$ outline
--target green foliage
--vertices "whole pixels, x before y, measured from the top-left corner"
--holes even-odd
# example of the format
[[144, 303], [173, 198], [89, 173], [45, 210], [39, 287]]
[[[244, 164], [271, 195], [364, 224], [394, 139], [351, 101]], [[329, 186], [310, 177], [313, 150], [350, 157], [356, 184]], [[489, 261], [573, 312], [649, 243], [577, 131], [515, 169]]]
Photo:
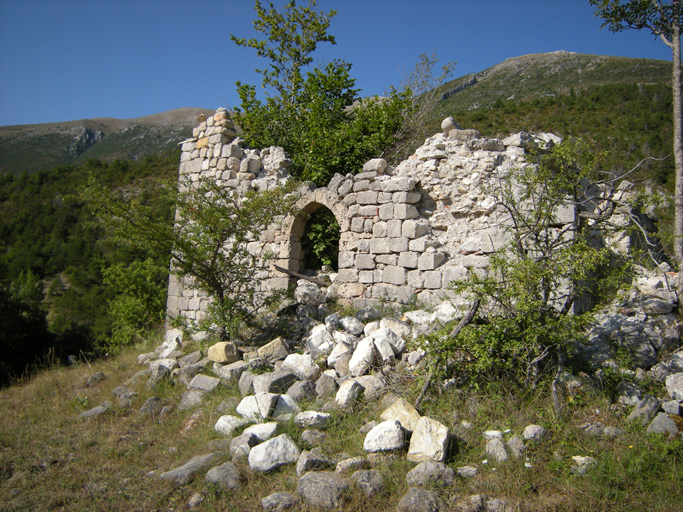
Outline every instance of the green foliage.
[[114, 318], [110, 343], [114, 345], [124, 345], [140, 341], [149, 330], [163, 324], [165, 316], [166, 294], [169, 270], [167, 266], [161, 266], [150, 257], [143, 261], [135, 261], [128, 265], [119, 262], [103, 270], [104, 284], [110, 286], [116, 296], [110, 303], [110, 315]]
[[[19, 348], [5, 351], [4, 364], [12, 368], [13, 374], [21, 374], [27, 365], [32, 366], [49, 351], [64, 362], [69, 355], [94, 354], [107, 341], [114, 327], [114, 318], [110, 315], [109, 302], [116, 299], [116, 291], [103, 280], [102, 269], [115, 264], [128, 265], [151, 258], [161, 267], [168, 267], [168, 256], [131, 251], [124, 247], [106, 243], [109, 234], [101, 223], [94, 222], [83, 201], [74, 195], [75, 189], [93, 173], [101, 185], [138, 198], [150, 207], [160, 221], [172, 223], [173, 209], [158, 193], [164, 177], [175, 178], [177, 174], [178, 151], [148, 158], [136, 162], [119, 160], [109, 163], [93, 159], [80, 167], [69, 166], [30, 174], [0, 175], [0, 282], [7, 293], [7, 323], [9, 331], [6, 343]], [[159, 285], [159, 293], [165, 294], [166, 284]], [[155, 309], [157, 314], [163, 314], [164, 307]]]
[[[634, 168], [643, 158], [652, 157], [662, 158], [671, 154], [672, 138], [672, 104], [670, 87], [666, 85], [609, 84], [587, 88], [564, 95], [541, 98], [528, 101], [502, 100], [493, 106], [474, 110], [459, 110], [453, 115], [463, 127], [473, 128], [489, 136], [505, 137], [509, 134], [523, 130], [530, 133], [551, 132], [566, 138], [580, 138], [604, 155], [600, 162], [601, 168], [618, 173]], [[629, 179], [639, 181], [650, 179], [673, 189], [674, 163], [671, 157], [660, 162], [646, 161]]]
[[256, 276], [258, 259], [268, 255], [254, 255], [248, 249], [248, 243], [258, 238], [258, 234], [283, 215], [291, 211], [295, 197], [285, 188], [260, 192], [252, 191], [240, 199], [234, 191], [217, 185], [212, 178], [194, 183], [181, 183], [182, 193], [171, 187], [164, 189], [165, 197], [176, 207], [176, 223], [168, 223], [157, 217], [152, 209], [135, 198], [129, 201], [124, 200], [92, 180], [80, 191], [93, 211], [113, 233], [111, 240], [135, 250], [171, 255], [172, 271], [180, 276], [191, 276], [197, 288], [208, 293], [213, 299], [206, 328], [214, 329], [221, 338], [236, 336], [243, 324], [253, 322], [255, 312], [273, 298], [258, 291]]
[[563, 359], [568, 346], [581, 339], [590, 317], [576, 308], [576, 301], [588, 292], [599, 294], [614, 281], [603, 276], [596, 280], [597, 272], [608, 272], [611, 255], [609, 250], [596, 244], [591, 237], [598, 221], [592, 218], [590, 223], [578, 215], [561, 223], [557, 216], [560, 209], [580, 204], [583, 186], [595, 167], [595, 155], [581, 145], [569, 141], [534, 157], [538, 166], [526, 165], [510, 171], [490, 190], [508, 216], [507, 227], [510, 242], [491, 255], [487, 274], [470, 273], [469, 279], [454, 283], [453, 289], [483, 302], [478, 318], [453, 338], [444, 334], [427, 339], [427, 347], [439, 346], [438, 353], [453, 354], [453, 369], [458, 376], [509, 377], [528, 384], [536, 382], [546, 365]]
[[308, 269], [320, 269], [323, 265], [327, 265], [336, 270], [338, 266], [337, 263], [338, 258], [340, 227], [333, 213], [327, 208], [321, 207], [309, 216], [304, 234], [301, 242], [304, 255], [304, 267]]
[[359, 172], [366, 160], [378, 156], [393, 143], [406, 111], [410, 106], [410, 92], [391, 90], [388, 97], [359, 101], [358, 91], [350, 74], [351, 64], [336, 59], [323, 68], [311, 67], [313, 60], [312, 54], [320, 43], [335, 43], [334, 36], [328, 34], [327, 30], [335, 11], [326, 14], [315, 10], [316, 0], [310, 0], [307, 7], [299, 7], [292, 0], [280, 12], [271, 5], [268, 10], [257, 0], [255, 6], [257, 17], [254, 26], [266, 39], [241, 39], [231, 35], [232, 40], [239, 46], [255, 49], [259, 57], [265, 58], [270, 62], [266, 68], [257, 70], [262, 76], [262, 85], [266, 92], [266, 101], [258, 100], [255, 86], [236, 82], [242, 106], [236, 110], [240, 115], [238, 121], [246, 140], [255, 147], [282, 146], [294, 162], [293, 172], [298, 177], [324, 186], [335, 173]]

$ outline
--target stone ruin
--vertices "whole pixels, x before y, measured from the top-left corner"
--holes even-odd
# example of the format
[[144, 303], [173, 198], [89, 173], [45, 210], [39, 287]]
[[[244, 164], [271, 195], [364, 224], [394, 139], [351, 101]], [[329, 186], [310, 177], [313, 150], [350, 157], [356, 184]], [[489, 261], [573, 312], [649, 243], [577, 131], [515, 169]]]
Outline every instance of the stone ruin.
[[[515, 166], [528, 166], [524, 156], [530, 148], [548, 148], [561, 140], [553, 134], [530, 135], [522, 131], [505, 139], [484, 138], [475, 130], [463, 130], [449, 118], [442, 123], [442, 132], [430, 137], [407, 159], [392, 168], [384, 159], [371, 159], [360, 169], [350, 169], [347, 175], [335, 174], [325, 188], [306, 183], [299, 189], [298, 214], [281, 219], [249, 244], [249, 253], [260, 258], [258, 291], [265, 293], [286, 289], [297, 282], [292, 275], [275, 270], [275, 265], [293, 272], [301, 272], [303, 263], [302, 239], [309, 214], [322, 207], [329, 208], [340, 225], [338, 269], [327, 292], [329, 297], [358, 308], [386, 303], [405, 304], [416, 301], [422, 304], [437, 304], [445, 299], [458, 300], [449, 289], [450, 282], [465, 278], [468, 272], [485, 270], [491, 253], [507, 244], [508, 236], [504, 226], [508, 215], [486, 191]], [[251, 189], [266, 190], [286, 183], [290, 178], [288, 171], [291, 164], [282, 148], [249, 149], [237, 135], [226, 109], [219, 109], [214, 116], [202, 121], [194, 130], [192, 138], [183, 142], [179, 171], [181, 183], [209, 179], [242, 195]], [[204, 318], [210, 297], [194, 288], [190, 277], [179, 278], [171, 275], [168, 291], [167, 314], [169, 318], [183, 317], [190, 322]], [[576, 207], [563, 207], [558, 213], [558, 223], [573, 223], [577, 214]], [[631, 241], [628, 235], [622, 234], [610, 243], [619, 250], [628, 250]], [[628, 214], [617, 209], [613, 215], [615, 225], [624, 225]], [[625, 182], [618, 194], [627, 194], [629, 184]], [[599, 199], [601, 191], [597, 189], [591, 193]]]

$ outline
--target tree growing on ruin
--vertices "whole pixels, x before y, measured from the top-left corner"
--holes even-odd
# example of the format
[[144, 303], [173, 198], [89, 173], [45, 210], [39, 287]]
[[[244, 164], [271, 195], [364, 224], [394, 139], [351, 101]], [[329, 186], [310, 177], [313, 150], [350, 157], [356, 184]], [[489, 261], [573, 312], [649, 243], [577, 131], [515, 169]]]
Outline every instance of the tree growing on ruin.
[[239, 46], [254, 49], [259, 57], [266, 59], [268, 65], [256, 71], [262, 75], [262, 88], [265, 92], [265, 101], [258, 98], [256, 86], [237, 82], [237, 89], [241, 102], [238, 112], [238, 122], [248, 143], [255, 147], [282, 146], [294, 162], [294, 175], [324, 186], [336, 171], [342, 174], [359, 171], [368, 159], [379, 156], [393, 144], [407, 112], [412, 106], [410, 90], [399, 92], [392, 89], [386, 97], [361, 100], [350, 73], [351, 64], [337, 58], [323, 67], [313, 66], [313, 54], [321, 43], [337, 44], [334, 37], [328, 33], [330, 21], [337, 14], [333, 10], [328, 13], [316, 11], [316, 0], [310, 0], [305, 7], [298, 6], [295, 0], [288, 2], [282, 10], [277, 10], [271, 3], [267, 9], [259, 0], [255, 1], [256, 18], [254, 28], [264, 35], [264, 39], [230, 37]]
[[91, 179], [81, 192], [95, 215], [112, 233], [111, 242], [154, 253], [170, 255], [172, 272], [180, 277], [191, 277], [194, 287], [207, 293], [213, 299], [206, 320], [200, 327], [214, 331], [222, 339], [234, 338], [244, 325], [253, 323], [257, 311], [273, 300], [273, 296], [260, 293], [256, 276], [259, 269], [259, 256], [251, 253], [247, 247], [248, 243], [258, 239], [260, 233], [279, 218], [292, 211], [295, 196], [283, 187], [266, 191], [251, 191], [240, 198], [229, 189], [217, 185], [213, 179], [181, 183], [178, 191], [174, 183], [164, 188], [168, 199], [176, 207], [176, 222], [171, 224], [157, 217], [151, 209], [136, 198], [126, 200]]
[[683, 19], [681, 0], [666, 1], [662, 0], [588, 0], [595, 9], [595, 14], [604, 20], [603, 26], [607, 26], [613, 32], [620, 32], [627, 29], [648, 30], [656, 37], [660, 38], [672, 51], [673, 128], [673, 150], [675, 162], [674, 225], [674, 256], [678, 264], [679, 269], [683, 269], [683, 112], [681, 92], [681, 23]]

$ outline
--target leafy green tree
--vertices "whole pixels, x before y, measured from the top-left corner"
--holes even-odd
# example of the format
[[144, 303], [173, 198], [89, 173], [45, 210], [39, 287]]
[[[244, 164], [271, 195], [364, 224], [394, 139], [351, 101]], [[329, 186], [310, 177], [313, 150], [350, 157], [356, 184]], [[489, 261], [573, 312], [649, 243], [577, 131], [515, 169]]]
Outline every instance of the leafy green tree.
[[92, 180], [82, 191], [83, 196], [89, 203], [93, 211], [113, 232], [112, 241], [156, 254], [168, 254], [171, 258], [173, 273], [193, 278], [195, 286], [213, 297], [207, 327], [215, 330], [220, 337], [229, 337], [237, 335], [241, 327], [252, 322], [256, 311], [273, 299], [259, 292], [257, 286], [258, 258], [249, 252], [247, 243], [258, 239], [258, 234], [279, 218], [291, 211], [296, 197], [284, 188], [260, 192], [252, 191], [240, 199], [232, 190], [217, 186], [213, 178], [181, 184], [182, 193], [171, 187], [166, 189], [167, 198], [176, 206], [176, 222], [172, 224], [159, 219], [150, 208], [135, 198], [126, 201]]
[[111, 339], [111, 343], [115, 345], [127, 345], [141, 340], [145, 334], [154, 328], [163, 325], [165, 317], [166, 295], [169, 271], [167, 266], [162, 266], [151, 257], [143, 261], [135, 261], [128, 265], [119, 262], [103, 270], [104, 284], [110, 286], [117, 296], [110, 302], [110, 315], [114, 318]]
[[673, 130], [673, 150], [675, 162], [675, 182], [674, 205], [675, 209], [674, 228], [674, 253], [679, 269], [683, 269], [683, 106], [681, 88], [681, 27], [683, 16], [681, 0], [631, 0], [627, 1], [617, 0], [588, 0], [595, 9], [595, 14], [604, 20], [603, 26], [608, 26], [612, 32], [620, 32], [627, 29], [647, 29], [672, 49]]
[[336, 44], [334, 37], [327, 32], [335, 11], [326, 14], [315, 10], [316, 0], [310, 0], [307, 7], [298, 7], [295, 0], [287, 3], [282, 11], [278, 11], [271, 3], [267, 9], [257, 0], [255, 4], [257, 19], [254, 23], [256, 30], [264, 35], [265, 39], [230, 37], [237, 45], [256, 50], [258, 56], [267, 59], [268, 65], [263, 69], [258, 69], [266, 95], [265, 102], [258, 98], [255, 86], [236, 82], [241, 104], [236, 110], [240, 116], [238, 122], [247, 141], [255, 147], [282, 146], [293, 160], [296, 177], [324, 186], [334, 173], [358, 172], [368, 159], [379, 155], [393, 143], [406, 112], [411, 107], [409, 91], [398, 92], [391, 90], [388, 97], [360, 100], [354, 81], [350, 75], [351, 64], [340, 60], [331, 61], [324, 68], [312, 67], [314, 53], [320, 43]]
[[455, 374], [485, 377], [511, 377], [526, 385], [535, 383], [549, 362], [562, 361], [570, 344], [581, 339], [591, 314], [585, 312], [591, 302], [577, 303], [591, 293], [600, 298], [603, 290], [617, 285], [620, 270], [610, 249], [595, 239], [595, 230], [605, 225], [618, 202], [613, 179], [597, 183], [605, 200], [590, 212], [578, 208], [585, 203], [588, 178], [595, 177], [596, 155], [581, 145], [568, 141], [532, 158], [539, 165], [524, 165], [501, 177], [489, 191], [508, 215], [507, 230], [510, 241], [491, 256], [487, 273], [483, 276], [473, 271], [468, 279], [455, 283], [456, 292], [469, 294], [481, 307], [474, 322], [462, 329], [457, 336], [432, 339], [428, 343], [439, 343], [444, 354], [457, 354]]

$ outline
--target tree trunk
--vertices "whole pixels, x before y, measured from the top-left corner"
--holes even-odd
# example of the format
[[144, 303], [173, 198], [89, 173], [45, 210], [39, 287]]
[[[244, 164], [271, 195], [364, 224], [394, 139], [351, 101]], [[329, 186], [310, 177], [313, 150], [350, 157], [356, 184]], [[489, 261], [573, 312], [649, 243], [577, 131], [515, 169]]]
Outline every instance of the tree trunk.
[[[683, 271], [683, 115], [681, 93], [681, 68], [680, 15], [677, 10], [674, 17], [676, 21], [673, 25], [672, 42], [673, 65], [672, 78], [673, 102], [673, 138], [675, 165], [675, 195], [674, 199], [675, 209], [674, 242], [674, 255], [678, 263], [679, 271]], [[680, 2], [676, 2], [680, 8]]]

